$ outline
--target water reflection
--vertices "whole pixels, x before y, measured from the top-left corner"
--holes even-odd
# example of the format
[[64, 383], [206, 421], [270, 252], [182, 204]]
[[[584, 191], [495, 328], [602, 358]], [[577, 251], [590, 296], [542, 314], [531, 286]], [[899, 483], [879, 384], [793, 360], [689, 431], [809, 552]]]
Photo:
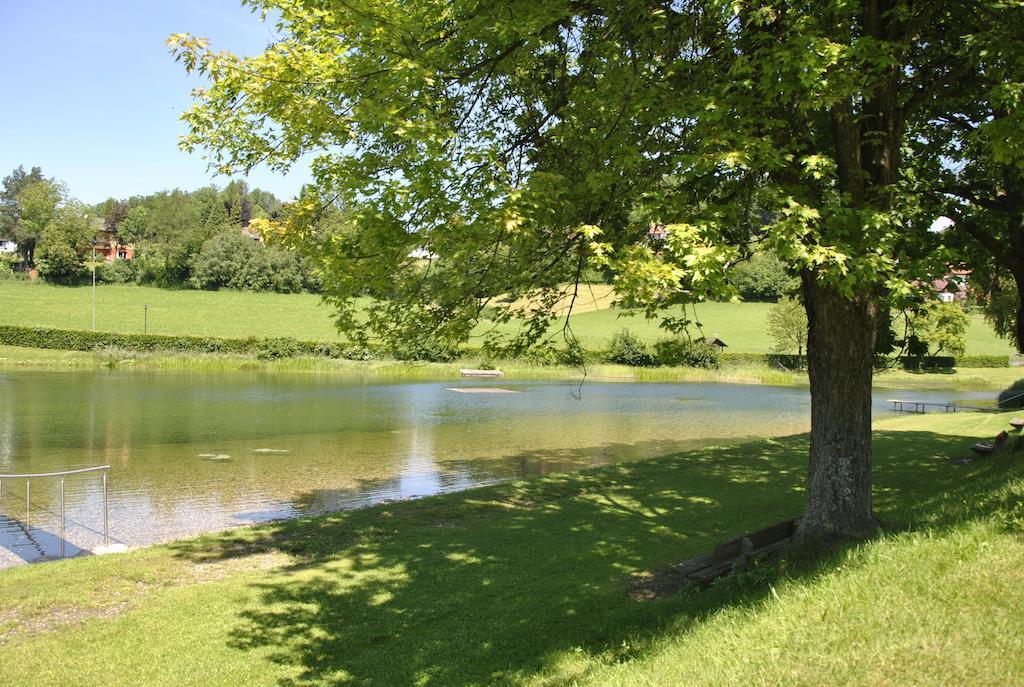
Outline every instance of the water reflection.
[[[448, 387], [473, 385], [465, 382], [386, 384], [313, 376], [105, 372], [14, 372], [0, 375], [0, 472], [44, 472], [110, 464], [110, 518], [112, 539], [133, 546], [230, 526], [455, 490], [513, 478], [649, 457], [723, 441], [807, 431], [810, 401], [806, 390], [758, 386], [699, 384], [586, 384], [578, 401], [574, 384], [545, 382], [501, 384], [515, 394], [453, 393]], [[24, 483], [6, 480], [0, 493], [0, 566], [57, 554], [59, 542], [59, 480], [32, 481], [32, 526], [26, 529]], [[67, 479], [68, 552], [90, 549], [100, 542], [102, 483], [96, 476]], [[945, 401], [945, 395], [913, 392], [915, 398]], [[876, 411], [885, 413], [884, 395], [876, 399]]]

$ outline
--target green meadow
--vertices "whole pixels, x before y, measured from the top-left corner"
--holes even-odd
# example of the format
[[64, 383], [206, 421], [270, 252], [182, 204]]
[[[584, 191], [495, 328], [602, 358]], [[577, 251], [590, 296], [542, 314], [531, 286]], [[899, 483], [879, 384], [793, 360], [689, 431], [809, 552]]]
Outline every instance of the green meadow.
[[782, 563], [764, 564], [706, 588], [667, 593], [650, 580], [669, 565], [708, 551], [719, 542], [801, 511], [807, 436], [767, 439], [317, 517], [244, 528], [106, 557], [94, 557], [0, 570], [0, 683], [14, 685], [366, 685], [673, 686], [685, 684], [1020, 685], [1024, 672], [1024, 450], [1017, 448], [966, 464], [951, 464], [975, 441], [1005, 428], [1009, 415], [938, 414], [885, 420], [875, 427], [875, 501], [884, 530], [872, 539], [812, 559], [792, 551]]
[[[101, 331], [142, 332], [145, 327], [149, 333], [225, 337], [290, 337], [298, 339], [332, 341], [339, 339], [330, 308], [316, 295], [216, 291], [170, 290], [147, 287], [100, 284], [96, 290], [96, 325]], [[9, 281], [0, 283], [0, 324], [89, 330], [92, 326], [92, 287], [65, 287], [34, 283]], [[697, 320], [706, 336], [717, 336], [727, 343], [729, 351], [762, 353], [770, 351], [772, 343], [766, 332], [765, 319], [770, 305], [765, 303], [702, 303], [696, 307]], [[587, 350], [603, 350], [614, 331], [629, 329], [650, 343], [666, 336], [656, 322], [609, 307], [608, 287], [594, 287], [571, 318], [572, 330]], [[971, 314], [967, 353], [975, 355], [1011, 353], [1010, 342], [997, 337], [979, 314]], [[477, 328], [474, 343], [479, 343], [490, 326], [486, 321]], [[504, 325], [502, 331], [511, 331], [515, 325]]]

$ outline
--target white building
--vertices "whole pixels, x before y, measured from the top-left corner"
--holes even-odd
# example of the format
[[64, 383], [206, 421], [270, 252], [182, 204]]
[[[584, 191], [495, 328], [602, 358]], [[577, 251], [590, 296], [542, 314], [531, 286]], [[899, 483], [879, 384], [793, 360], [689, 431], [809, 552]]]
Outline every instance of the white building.
[[13, 240], [5, 239], [0, 239], [0, 254], [9, 254], [17, 252], [17, 244]]

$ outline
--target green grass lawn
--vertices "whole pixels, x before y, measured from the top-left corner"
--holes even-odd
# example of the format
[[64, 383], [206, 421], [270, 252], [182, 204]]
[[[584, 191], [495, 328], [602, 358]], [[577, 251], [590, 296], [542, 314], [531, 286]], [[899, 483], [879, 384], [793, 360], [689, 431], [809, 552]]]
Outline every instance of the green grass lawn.
[[886, 535], [817, 560], [794, 558], [782, 567], [765, 566], [702, 591], [689, 590], [657, 600], [638, 600], [630, 594], [635, 579], [710, 549], [720, 541], [801, 511], [807, 437], [792, 437], [721, 447], [315, 518], [258, 526], [108, 557], [96, 557], [0, 571], [0, 685], [485, 685], [617, 685], [1022, 684], [1024, 673], [1024, 451], [1000, 454], [965, 465], [948, 464], [978, 437], [995, 435], [1009, 415], [939, 415], [887, 419], [876, 429], [876, 509], [888, 526]]
[[[228, 337], [290, 337], [306, 340], [338, 340], [330, 309], [316, 295], [156, 289], [150, 287], [99, 285], [96, 293], [98, 330], [124, 332], [143, 332], [144, 304], [148, 304], [148, 329], [149, 333]], [[92, 328], [92, 287], [64, 287], [35, 283], [9, 281], [0, 283], [0, 324], [78, 329]], [[702, 303], [696, 309], [704, 334], [721, 337], [733, 352], [768, 352], [772, 344], [764, 329], [769, 303]], [[595, 305], [584, 301], [579, 314], [572, 316], [573, 329], [586, 349], [601, 350], [616, 331], [627, 328], [651, 343], [666, 336], [656, 321], [637, 316], [624, 316], [620, 310], [605, 308], [606, 295], [602, 289]], [[973, 313], [968, 334], [968, 354], [1010, 354], [1011, 345], [996, 336], [980, 316]], [[478, 335], [489, 329], [486, 322], [477, 328]], [[501, 330], [512, 330], [507, 324]]]

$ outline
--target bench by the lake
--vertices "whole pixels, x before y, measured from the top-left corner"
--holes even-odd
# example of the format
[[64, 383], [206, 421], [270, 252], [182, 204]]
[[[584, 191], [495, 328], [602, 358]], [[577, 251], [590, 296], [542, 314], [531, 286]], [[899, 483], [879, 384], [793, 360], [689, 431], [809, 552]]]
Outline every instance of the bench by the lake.
[[787, 547], [798, 525], [798, 519], [788, 519], [721, 544], [710, 554], [695, 558], [673, 566], [674, 572], [691, 582], [706, 584], [718, 577], [737, 571], [743, 571], [751, 561], [766, 557]]
[[505, 374], [501, 370], [476, 369], [460, 369], [461, 376], [466, 377], [494, 378], [501, 377]]

